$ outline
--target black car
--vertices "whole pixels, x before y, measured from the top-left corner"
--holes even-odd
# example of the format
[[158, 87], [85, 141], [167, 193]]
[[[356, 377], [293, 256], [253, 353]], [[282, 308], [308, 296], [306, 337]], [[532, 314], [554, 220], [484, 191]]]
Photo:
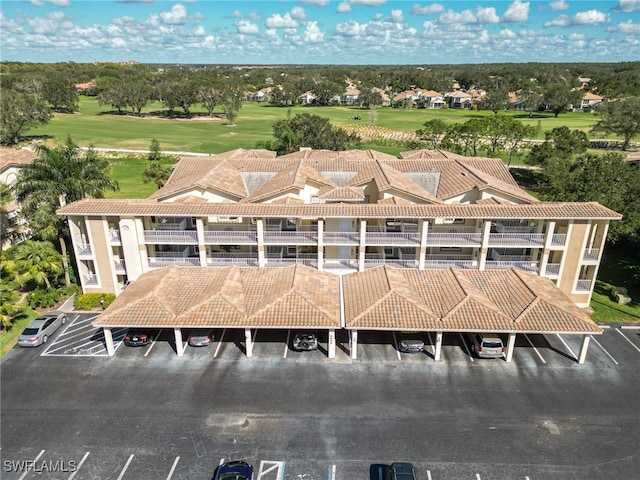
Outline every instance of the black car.
[[218, 466], [214, 472], [213, 478], [212, 480], [253, 480], [253, 467], [245, 461], [232, 461], [230, 462], [224, 463]]
[[318, 347], [318, 342], [317, 337], [314, 333], [308, 332], [298, 332], [294, 334], [293, 341], [293, 349], [300, 351], [307, 351], [316, 350]]
[[394, 462], [387, 468], [386, 473], [386, 480], [418, 480], [417, 474], [415, 468], [411, 463], [405, 462]]
[[125, 336], [124, 341], [125, 345], [130, 346], [144, 346], [150, 343], [154, 340], [154, 335], [147, 330], [137, 329], [130, 329]]

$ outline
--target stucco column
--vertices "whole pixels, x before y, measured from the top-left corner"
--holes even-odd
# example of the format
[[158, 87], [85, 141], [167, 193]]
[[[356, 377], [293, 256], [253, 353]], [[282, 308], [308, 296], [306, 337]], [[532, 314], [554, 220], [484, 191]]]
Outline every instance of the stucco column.
[[435, 361], [439, 361], [441, 356], [442, 346], [443, 337], [443, 333], [442, 331], [438, 331], [437, 333], [436, 331], [436, 343], [435, 348], [434, 359]]
[[182, 357], [184, 353], [185, 348], [182, 342], [182, 338], [181, 329], [179, 328], [174, 328], [175, 343], [176, 347], [176, 352], [179, 357]]
[[509, 333], [508, 338], [506, 356], [506, 361], [511, 363], [516, 340], [516, 333]]
[[207, 267], [207, 252], [205, 244], [204, 231], [204, 222], [202, 218], [196, 218], [196, 229], [198, 245], [200, 265], [203, 267]]
[[360, 223], [360, 230], [359, 247], [358, 270], [359, 272], [363, 272], [365, 269], [365, 262], [366, 240], [366, 227], [367, 221], [361, 218]]
[[128, 281], [134, 281], [144, 272], [148, 269], [148, 265], [143, 265], [140, 253], [140, 248], [138, 234], [138, 229], [134, 219], [123, 218], [119, 222], [119, 227], [122, 250], [126, 268]]
[[112, 332], [110, 328], [104, 327], [103, 328], [103, 332], [108, 356], [112, 356], [115, 354], [115, 350], [114, 345]]
[[252, 337], [252, 332], [250, 328], [246, 328], [245, 330], [246, 350], [246, 354], [248, 358], [252, 357], [253, 342]]
[[545, 276], [545, 275], [550, 253], [550, 248], [552, 244], [553, 234], [554, 236], [556, 222], [554, 220], [550, 220], [547, 225], [547, 229], [544, 241], [543, 251], [540, 263], [539, 272], [538, 271], [539, 276]]
[[492, 223], [490, 219], [485, 219], [482, 228], [482, 238], [481, 243], [478, 270], [485, 270], [485, 267], [487, 258], [489, 239], [491, 228], [491, 223]]
[[425, 268], [426, 260], [426, 252], [427, 246], [426, 246], [428, 234], [429, 226], [429, 221], [424, 219], [419, 219], [420, 227], [420, 244], [418, 252], [419, 254], [419, 262], [418, 266], [419, 270], [423, 270]]
[[357, 330], [351, 330], [351, 341], [350, 350], [351, 358], [353, 359], [357, 359], [357, 346], [358, 348], [357, 339], [358, 334]]
[[323, 249], [324, 249], [323, 237], [324, 225], [324, 219], [318, 219], [317, 243], [318, 261], [318, 270], [323, 272], [324, 253]]
[[265, 255], [264, 236], [264, 218], [256, 218], [256, 226], [257, 242], [258, 264], [259, 267], [265, 267], [266, 265]]
[[578, 363], [580, 364], [584, 364], [585, 362], [589, 344], [591, 337], [589, 334], [585, 334], [584, 336], [583, 334], [583, 340], [579, 356]]
[[328, 358], [332, 359], [335, 358], [336, 352], [336, 341], [335, 330], [331, 328], [328, 332]]

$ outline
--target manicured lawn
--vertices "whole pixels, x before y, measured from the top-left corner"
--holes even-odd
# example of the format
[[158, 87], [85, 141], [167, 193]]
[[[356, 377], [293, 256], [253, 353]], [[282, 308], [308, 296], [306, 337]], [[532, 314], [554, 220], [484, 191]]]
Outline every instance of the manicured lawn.
[[17, 342], [19, 336], [29, 323], [38, 316], [37, 312], [31, 311], [28, 316], [21, 320], [14, 323], [9, 331], [5, 331], [0, 337], [0, 355], [3, 355], [9, 351]]
[[[255, 149], [256, 143], [272, 138], [272, 124], [279, 119], [286, 119], [288, 114], [309, 113], [328, 118], [333, 125], [369, 125], [369, 111], [358, 107], [319, 107], [299, 106], [284, 108], [249, 102], [244, 103], [234, 126], [228, 126], [220, 108], [213, 119], [207, 117], [201, 108], [193, 108], [193, 114], [201, 114], [189, 119], [173, 119], [140, 117], [112, 114], [109, 106], [99, 106], [94, 97], [80, 96], [79, 112], [74, 114], [56, 114], [48, 125], [28, 131], [26, 135], [58, 141], [63, 141], [68, 135], [81, 146], [92, 144], [96, 147], [143, 150], [148, 149], [152, 138], [157, 138], [163, 150], [204, 153], [219, 153], [237, 148]], [[376, 125], [396, 131], [414, 132], [431, 119], [440, 118], [448, 122], [463, 122], [473, 118], [492, 116], [493, 112], [481, 111], [406, 109], [385, 108], [377, 108]], [[530, 120], [527, 113], [511, 112], [517, 118], [527, 124], [540, 125], [541, 131], [539, 138], [544, 138], [544, 132], [563, 125], [588, 132], [598, 119], [591, 114], [567, 112], [554, 119], [553, 114], [537, 114]], [[143, 114], [163, 113], [161, 104], [152, 104], [143, 110]], [[356, 114], [361, 116], [362, 120], [356, 121], [351, 118]]]
[[[152, 194], [157, 190], [157, 186], [153, 183], [143, 183], [143, 173], [150, 161], [143, 157], [129, 156], [121, 158], [113, 159], [110, 162], [112, 172], [112, 176], [119, 184], [120, 190], [116, 191], [105, 191], [105, 198], [146, 198]], [[171, 166], [174, 162], [171, 157], [163, 157], [160, 163]]]
[[[620, 305], [610, 299], [610, 297], [595, 290], [592, 297], [591, 306], [594, 311], [591, 317], [595, 322], [604, 323], [619, 323], [640, 322], [640, 304], [636, 301], [626, 305]], [[604, 287], [605, 284], [598, 282], [600, 287]], [[600, 289], [597, 285], [596, 289]]]

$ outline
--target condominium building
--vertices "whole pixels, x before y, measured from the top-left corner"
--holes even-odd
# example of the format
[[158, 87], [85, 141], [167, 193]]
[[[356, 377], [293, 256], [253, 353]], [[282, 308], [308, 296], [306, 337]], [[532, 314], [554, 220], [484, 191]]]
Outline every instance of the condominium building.
[[120, 293], [126, 285], [148, 271], [172, 265], [269, 267], [304, 264], [322, 271], [342, 273], [383, 265], [423, 270], [454, 267], [479, 271], [515, 268], [549, 279], [581, 308], [589, 305], [610, 222], [622, 216], [597, 203], [542, 203], [520, 188], [500, 159], [466, 157], [439, 150], [409, 151], [397, 157], [371, 150], [344, 151], [305, 150], [278, 157], [272, 151], [239, 149], [215, 156], [182, 157], [165, 186], [146, 199], [116, 200], [91, 198], [67, 205], [58, 212], [68, 218], [83, 291]]

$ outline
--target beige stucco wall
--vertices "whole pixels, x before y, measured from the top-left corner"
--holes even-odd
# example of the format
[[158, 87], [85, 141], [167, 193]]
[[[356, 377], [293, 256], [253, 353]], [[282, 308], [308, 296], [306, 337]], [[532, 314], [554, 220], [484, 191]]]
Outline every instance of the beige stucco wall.
[[91, 289], [106, 293], [116, 293], [117, 286], [114, 281], [113, 268], [113, 260], [111, 252], [111, 247], [105, 234], [106, 222], [102, 217], [88, 217], [86, 222], [91, 241], [94, 263], [100, 284], [98, 288], [94, 287]]
[[573, 296], [572, 291], [579, 272], [580, 262], [582, 256], [586, 238], [590, 230], [590, 225], [588, 220], [576, 220], [573, 224], [570, 235], [567, 240], [567, 247], [563, 264], [562, 276], [559, 280], [558, 284], [559, 288], [573, 299], [577, 304], [579, 296], [582, 300], [583, 294]]

